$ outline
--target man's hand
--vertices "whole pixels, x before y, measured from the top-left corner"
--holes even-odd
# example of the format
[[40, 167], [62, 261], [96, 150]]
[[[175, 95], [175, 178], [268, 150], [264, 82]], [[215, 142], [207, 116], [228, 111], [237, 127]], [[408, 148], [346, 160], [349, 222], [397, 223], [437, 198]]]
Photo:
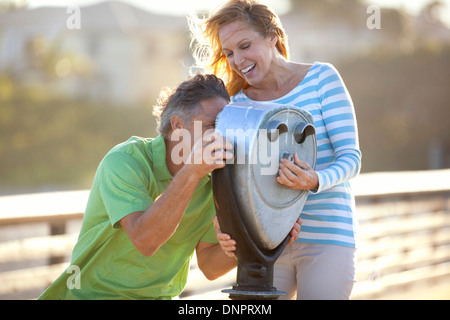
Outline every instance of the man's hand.
[[191, 152], [185, 163], [186, 169], [191, 170], [192, 174], [199, 178], [204, 176], [216, 169], [225, 167], [226, 160], [234, 158], [232, 153], [233, 145], [218, 133], [214, 132], [206, 135], [202, 138], [197, 140], [194, 144]]
[[235, 240], [231, 239], [230, 235], [221, 232], [217, 216], [216, 215], [213, 219], [215, 227], [217, 238], [222, 249], [228, 257], [235, 257], [236, 244]]
[[288, 243], [289, 244], [293, 243], [293, 242], [299, 238], [299, 236], [301, 228], [302, 221], [299, 217], [290, 232], [291, 237]]

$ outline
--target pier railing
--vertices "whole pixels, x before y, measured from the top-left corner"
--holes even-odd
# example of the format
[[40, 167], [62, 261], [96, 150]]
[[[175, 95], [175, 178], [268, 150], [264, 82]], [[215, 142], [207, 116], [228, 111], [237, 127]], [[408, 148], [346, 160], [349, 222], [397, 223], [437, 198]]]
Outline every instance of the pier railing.
[[[357, 213], [359, 224], [360, 245], [358, 249], [358, 282], [354, 285], [352, 299], [370, 299], [383, 298], [395, 292], [401, 294], [420, 284], [422, 290], [431, 290], [437, 284], [450, 280], [450, 170], [439, 170], [435, 171], [362, 174], [352, 182], [356, 197]], [[76, 241], [89, 191], [82, 191], [48, 193], [0, 197], [0, 284], [0, 299], [22, 299], [35, 298], [65, 270], [70, 260], [71, 251]], [[215, 281], [207, 281], [197, 268], [194, 258], [186, 289], [179, 298], [184, 299], [227, 299], [226, 295], [221, 293], [221, 289], [231, 287], [235, 278], [235, 270]]]

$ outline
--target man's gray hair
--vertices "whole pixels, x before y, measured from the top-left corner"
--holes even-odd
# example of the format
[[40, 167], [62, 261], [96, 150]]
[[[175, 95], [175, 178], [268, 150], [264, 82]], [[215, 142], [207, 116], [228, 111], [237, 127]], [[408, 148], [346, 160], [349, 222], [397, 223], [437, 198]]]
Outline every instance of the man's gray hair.
[[222, 80], [211, 74], [198, 74], [193, 77], [181, 83], [174, 91], [170, 92], [163, 90], [158, 101], [158, 106], [154, 107], [153, 115], [155, 116], [158, 123], [158, 133], [168, 140], [171, 130], [171, 119], [173, 115], [179, 115], [186, 123], [190, 123], [191, 119], [199, 114], [200, 110], [199, 106], [201, 101], [211, 98], [215, 98], [219, 97], [224, 98], [227, 102], [230, 100], [229, 95]]

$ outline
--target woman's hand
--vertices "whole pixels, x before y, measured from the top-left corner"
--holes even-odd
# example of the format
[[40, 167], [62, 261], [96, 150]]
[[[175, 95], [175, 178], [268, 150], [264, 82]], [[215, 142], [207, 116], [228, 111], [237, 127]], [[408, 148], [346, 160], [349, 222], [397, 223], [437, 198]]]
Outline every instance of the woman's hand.
[[280, 163], [280, 167], [278, 173], [277, 182], [288, 187], [292, 189], [303, 190], [317, 190], [319, 185], [319, 181], [317, 173], [310, 166], [307, 162], [301, 161], [298, 157], [296, 153], [294, 153], [294, 163], [286, 159], [281, 159]]
[[[230, 235], [221, 232], [217, 216], [214, 216], [213, 220], [214, 222], [217, 239], [222, 249], [228, 257], [235, 257], [236, 244], [235, 240], [231, 239]], [[292, 243], [299, 238], [300, 229], [301, 229], [302, 220], [299, 217], [290, 232], [291, 237], [290, 238], [288, 244]]]

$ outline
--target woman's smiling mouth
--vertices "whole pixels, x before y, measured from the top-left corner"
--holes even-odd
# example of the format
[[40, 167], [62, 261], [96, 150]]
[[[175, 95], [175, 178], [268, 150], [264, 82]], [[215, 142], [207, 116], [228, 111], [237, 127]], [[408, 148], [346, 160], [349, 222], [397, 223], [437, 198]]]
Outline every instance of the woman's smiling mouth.
[[256, 65], [257, 64], [252, 64], [254, 65], [251, 65], [241, 70], [241, 72], [245, 75], [249, 73], [249, 72], [253, 70]]

